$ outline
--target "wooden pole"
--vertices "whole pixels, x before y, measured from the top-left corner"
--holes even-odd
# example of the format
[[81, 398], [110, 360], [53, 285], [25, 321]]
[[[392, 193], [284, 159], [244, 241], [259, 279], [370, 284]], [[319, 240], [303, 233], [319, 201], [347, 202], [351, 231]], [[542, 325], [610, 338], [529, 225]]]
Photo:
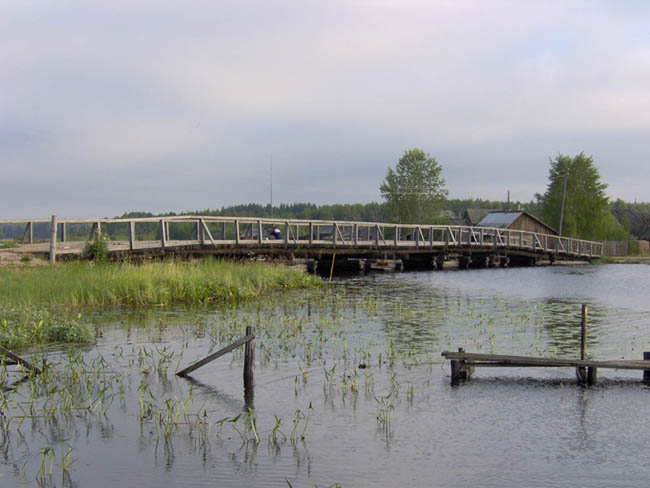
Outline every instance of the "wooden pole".
[[131, 220], [130, 222], [129, 220], [129, 244], [130, 250], [134, 250], [135, 244], [135, 221]]
[[246, 336], [252, 336], [253, 338], [245, 344], [244, 359], [243, 374], [245, 405], [249, 408], [253, 408], [254, 400], [254, 374], [255, 352], [255, 329], [250, 326], [246, 326]]
[[61, 242], [65, 242], [66, 241], [66, 237], [67, 231], [66, 224], [67, 223], [63, 222], [61, 224]]
[[161, 219], [160, 222], [161, 245], [162, 249], [166, 247], [166, 228], [165, 221]]
[[[643, 373], [643, 380], [646, 384], [650, 384], [650, 370], [644, 370]], [[646, 360], [650, 360], [650, 352], [644, 352], [643, 355], [643, 359]]]
[[332, 280], [333, 273], [335, 261], [336, 253], [334, 253], [332, 257], [331, 267], [330, 272], [329, 279], [330, 283]]
[[220, 357], [230, 352], [236, 348], [242, 345], [247, 343], [252, 340], [254, 341], [254, 335], [250, 334], [246, 336], [214, 353], [194, 363], [188, 367], [176, 373], [177, 376], [184, 377], [188, 375], [192, 372], [199, 368]]
[[55, 264], [56, 258], [56, 250], [57, 228], [57, 220], [56, 215], [52, 215], [51, 222], [51, 234], [50, 245], [49, 260], [50, 264]]
[[40, 374], [41, 370], [37, 367], [33, 365], [19, 356], [15, 354], [9, 350], [1, 346], [0, 347], [0, 355], [3, 355], [11, 359], [17, 363], [22, 365], [26, 369], [35, 373]]
[[587, 326], [587, 312], [588, 312], [586, 304], [582, 304], [582, 308], [581, 331], [581, 340], [580, 357], [581, 361], [586, 359], [586, 348]]
[[[586, 360], [586, 345], [587, 323], [587, 305], [582, 303], [581, 333], [580, 348], [580, 360]], [[582, 366], [576, 368], [576, 375], [579, 383], [590, 385], [590, 381], [595, 381], [595, 370], [590, 372], [591, 368], [586, 368]]]

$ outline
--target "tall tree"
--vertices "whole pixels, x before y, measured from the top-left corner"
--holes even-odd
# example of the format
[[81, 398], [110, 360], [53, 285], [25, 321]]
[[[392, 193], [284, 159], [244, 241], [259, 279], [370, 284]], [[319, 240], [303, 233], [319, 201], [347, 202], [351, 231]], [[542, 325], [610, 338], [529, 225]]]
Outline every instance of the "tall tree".
[[401, 223], [433, 223], [438, 219], [438, 215], [441, 204], [446, 198], [448, 193], [445, 187], [445, 181], [441, 176], [442, 167], [435, 159], [420, 149], [415, 148], [405, 152], [396, 165], [395, 169], [389, 167], [385, 178], [380, 187], [380, 191], [387, 204], [392, 218]]
[[610, 213], [608, 198], [605, 194], [606, 184], [601, 182], [599, 173], [593, 161], [593, 157], [588, 157], [582, 152], [576, 156], [572, 157], [560, 154], [554, 159], [550, 159], [549, 183], [544, 195], [538, 195], [542, 210], [542, 216], [549, 224], [566, 236], [588, 239], [625, 239], [627, 234]]

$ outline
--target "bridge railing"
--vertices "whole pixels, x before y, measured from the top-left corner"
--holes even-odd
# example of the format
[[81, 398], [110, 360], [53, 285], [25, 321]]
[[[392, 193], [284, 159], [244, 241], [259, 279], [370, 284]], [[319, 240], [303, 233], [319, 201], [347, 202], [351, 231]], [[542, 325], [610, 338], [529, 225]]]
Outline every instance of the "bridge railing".
[[602, 255], [603, 243], [511, 229], [446, 225], [420, 225], [353, 221], [281, 219], [184, 215], [177, 216], [116, 219], [40, 219], [0, 220], [0, 231], [9, 224], [16, 230], [16, 238], [24, 243], [33, 243], [39, 240], [56, 242], [90, 240], [103, 236], [117, 242], [128, 242], [128, 249], [143, 247], [166, 247], [191, 244], [244, 247], [248, 246], [323, 247], [352, 247], [398, 249], [451, 249], [455, 248], [512, 249], [563, 256], [598, 257]]

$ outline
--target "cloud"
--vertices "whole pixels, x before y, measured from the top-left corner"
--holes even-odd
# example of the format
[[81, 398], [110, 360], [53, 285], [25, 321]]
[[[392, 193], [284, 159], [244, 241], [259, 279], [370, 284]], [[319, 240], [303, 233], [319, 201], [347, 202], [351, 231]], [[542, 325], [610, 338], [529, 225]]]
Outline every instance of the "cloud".
[[650, 151], [644, 141], [650, 127], [650, 99], [646, 86], [650, 71], [649, 10], [642, 4], [613, 5], [606, 2], [246, 2], [193, 2], [191, 7], [167, 0], [99, 3], [9, 1], [0, 6], [0, 158], [4, 175], [0, 183], [0, 207], [4, 218], [49, 215], [57, 204], [68, 216], [112, 215], [135, 209], [159, 211], [215, 207], [241, 202], [268, 200], [268, 160], [273, 154], [276, 201], [354, 202], [379, 200], [378, 186], [388, 168], [409, 147], [421, 147], [439, 159], [452, 195], [502, 199], [509, 188], [518, 199], [527, 200], [546, 187], [549, 157], [561, 152], [593, 154], [612, 195], [628, 199], [644, 199], [644, 185], [627, 174], [645, 175]]

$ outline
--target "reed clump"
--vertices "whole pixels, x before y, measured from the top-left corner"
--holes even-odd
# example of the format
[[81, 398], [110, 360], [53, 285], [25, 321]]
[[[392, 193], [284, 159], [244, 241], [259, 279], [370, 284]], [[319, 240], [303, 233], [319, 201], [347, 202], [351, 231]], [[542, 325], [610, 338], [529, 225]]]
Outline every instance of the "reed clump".
[[158, 262], [141, 265], [126, 263], [104, 263], [72, 262], [34, 269], [4, 269], [0, 277], [0, 296], [5, 304], [17, 306], [35, 306], [61, 308], [101, 308], [109, 306], [152, 306], [185, 303], [201, 303], [212, 302], [231, 303], [254, 298], [275, 291], [318, 286], [321, 282], [318, 278], [296, 270], [260, 262], [235, 262], [213, 259], [189, 262], [175, 261]]
[[0, 345], [10, 349], [20, 349], [26, 347], [55, 342], [60, 343], [91, 343], [94, 339], [93, 329], [83, 320], [81, 314], [72, 317], [68, 314], [55, 314], [43, 309], [38, 309], [30, 307], [24, 307], [17, 309], [0, 309]]

